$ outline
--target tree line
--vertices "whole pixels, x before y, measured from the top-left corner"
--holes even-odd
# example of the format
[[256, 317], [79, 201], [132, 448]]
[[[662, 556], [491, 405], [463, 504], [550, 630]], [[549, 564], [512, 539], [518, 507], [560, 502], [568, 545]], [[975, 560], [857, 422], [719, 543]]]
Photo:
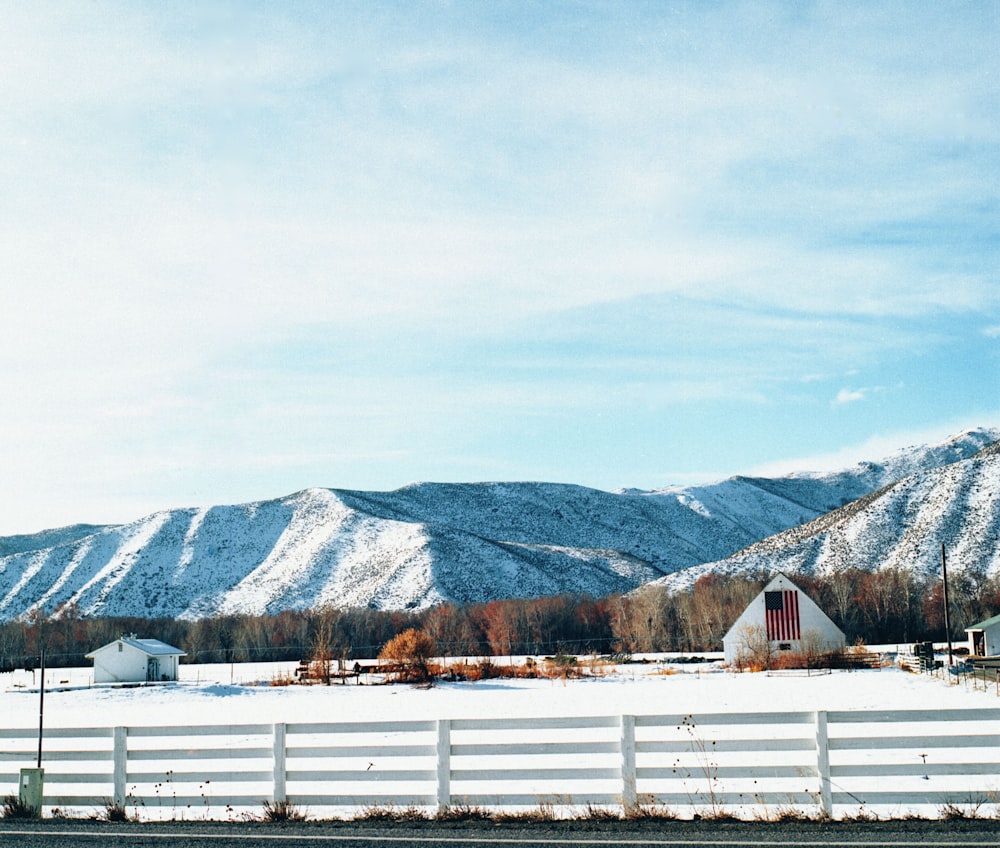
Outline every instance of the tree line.
[[[87, 618], [71, 606], [0, 624], [0, 671], [36, 664], [43, 646], [49, 666], [86, 666], [85, 654], [126, 634], [158, 639], [187, 651], [186, 663], [303, 660], [320, 654], [341, 659], [375, 658], [389, 641], [408, 629], [422, 630], [432, 637], [441, 656], [480, 656], [657, 652], [664, 651], [706, 652], [720, 649], [723, 635], [766, 583], [769, 575], [726, 577], [711, 574], [701, 577], [687, 590], [672, 592], [650, 585], [631, 593], [598, 598], [574, 594], [463, 605], [446, 603], [420, 611], [382, 611], [364, 608], [287, 610], [274, 615], [228, 615], [190, 621], [120, 617]], [[851, 643], [898, 644], [945, 638], [942, 581], [921, 578], [904, 569], [888, 569], [874, 573], [849, 569], [820, 577], [795, 575], [793, 579], [843, 631]], [[964, 627], [1000, 612], [1000, 579], [964, 572], [949, 577], [950, 637], [964, 640]]]

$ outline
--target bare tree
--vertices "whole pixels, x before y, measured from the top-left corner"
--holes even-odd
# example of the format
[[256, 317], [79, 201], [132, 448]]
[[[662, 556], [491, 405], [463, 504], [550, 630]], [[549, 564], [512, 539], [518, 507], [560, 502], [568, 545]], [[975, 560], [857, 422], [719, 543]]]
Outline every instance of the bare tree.
[[741, 669], [755, 670], [762, 670], [770, 668], [774, 659], [774, 651], [773, 642], [768, 638], [765, 627], [760, 624], [748, 624], [742, 626], [737, 633], [736, 666]]

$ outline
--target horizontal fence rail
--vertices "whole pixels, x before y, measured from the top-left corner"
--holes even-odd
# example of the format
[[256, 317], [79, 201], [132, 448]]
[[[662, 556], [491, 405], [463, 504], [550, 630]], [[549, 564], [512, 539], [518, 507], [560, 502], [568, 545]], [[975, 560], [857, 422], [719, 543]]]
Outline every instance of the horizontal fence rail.
[[[372, 810], [418, 808], [425, 813], [460, 808], [491, 810], [543, 807], [569, 815], [593, 809], [653, 810], [681, 815], [729, 813], [746, 817], [767, 817], [791, 811], [820, 816], [856, 814], [933, 816], [951, 810], [996, 814], [1000, 791], [1000, 709], [847, 711], [602, 716], [567, 718], [497, 718], [331, 723], [233, 724], [163, 727], [58, 728], [45, 731], [44, 807], [72, 810], [115, 806], [145, 818], [224, 817], [284, 801], [313, 814], [359, 815]], [[36, 729], [0, 729], [0, 794], [16, 794], [20, 769], [36, 765]]]

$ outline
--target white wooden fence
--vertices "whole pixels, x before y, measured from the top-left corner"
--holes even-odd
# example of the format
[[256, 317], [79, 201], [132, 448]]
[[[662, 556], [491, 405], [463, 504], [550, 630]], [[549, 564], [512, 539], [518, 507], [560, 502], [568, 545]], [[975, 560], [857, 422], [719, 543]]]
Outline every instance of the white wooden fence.
[[[543, 806], [568, 815], [595, 808], [668, 810], [680, 816], [728, 812], [747, 817], [772, 816], [788, 811], [836, 816], [852, 813], [937, 815], [947, 807], [995, 813], [1000, 795], [1000, 709], [792, 712], [731, 714], [608, 716], [567, 718], [504, 718], [308, 724], [268, 724], [50, 729], [44, 738], [45, 807], [72, 810], [100, 808], [113, 803], [146, 818], [225, 818], [246, 810], [260, 811], [263, 801], [288, 801], [314, 815], [352, 815], [379, 808], [436, 810], [463, 807], [506, 810]], [[34, 766], [37, 747], [36, 729], [0, 729], [0, 794], [16, 794], [20, 767]]]

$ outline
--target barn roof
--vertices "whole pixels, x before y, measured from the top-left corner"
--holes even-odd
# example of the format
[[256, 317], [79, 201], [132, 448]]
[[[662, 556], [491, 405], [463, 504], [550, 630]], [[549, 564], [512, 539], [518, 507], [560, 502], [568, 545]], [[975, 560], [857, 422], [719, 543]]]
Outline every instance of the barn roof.
[[983, 621], [969, 626], [965, 628], [966, 631], [975, 630], [983, 630], [1000, 624], [1000, 614]]

